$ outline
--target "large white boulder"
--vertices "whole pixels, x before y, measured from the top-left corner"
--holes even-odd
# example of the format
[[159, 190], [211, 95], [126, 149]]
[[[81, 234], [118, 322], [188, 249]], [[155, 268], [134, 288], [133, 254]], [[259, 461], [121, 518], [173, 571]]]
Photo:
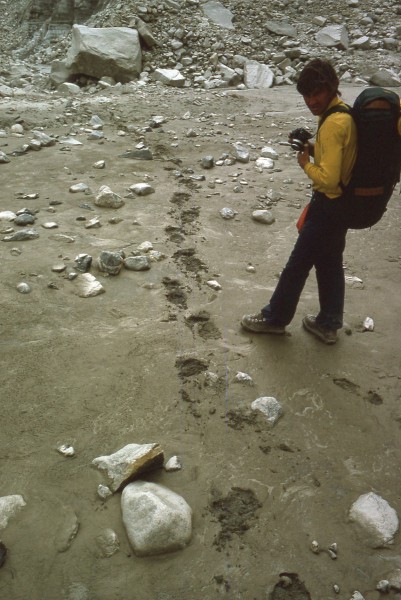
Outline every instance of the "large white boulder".
[[373, 492], [369, 492], [359, 497], [353, 504], [349, 512], [349, 516], [350, 520], [358, 524], [362, 531], [367, 543], [374, 548], [379, 547], [384, 547], [392, 543], [399, 526], [399, 520], [396, 512], [388, 503], [388, 502]]
[[316, 35], [316, 41], [319, 45], [327, 47], [339, 47], [343, 49], [347, 50], [349, 46], [349, 39], [346, 27], [343, 25], [329, 25], [319, 31]]
[[248, 89], [262, 89], [271, 88], [274, 83], [274, 74], [272, 70], [266, 65], [253, 60], [250, 60], [245, 62], [244, 69], [244, 83]]
[[129, 541], [135, 553], [139, 556], [160, 554], [178, 550], [183, 548], [189, 543], [192, 532], [192, 509], [182, 497], [163, 486], [143, 481], [137, 481], [126, 486], [122, 493], [121, 505], [123, 521], [126, 528]]
[[117, 82], [126, 83], [138, 77], [142, 69], [142, 57], [139, 36], [136, 30], [126, 27], [92, 28], [81, 25], [73, 25], [71, 46], [64, 61], [56, 61], [52, 67], [53, 72], [50, 77], [56, 84], [66, 80], [74, 74], [83, 74], [100, 79], [106, 76], [112, 77]]

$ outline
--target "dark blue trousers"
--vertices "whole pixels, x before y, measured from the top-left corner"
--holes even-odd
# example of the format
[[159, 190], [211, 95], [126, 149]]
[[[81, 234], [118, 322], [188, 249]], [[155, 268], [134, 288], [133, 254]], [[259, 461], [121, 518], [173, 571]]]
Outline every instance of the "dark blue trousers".
[[262, 313], [269, 323], [284, 326], [288, 325], [293, 318], [303, 289], [311, 269], [315, 267], [317, 280], [320, 310], [317, 316], [317, 322], [320, 326], [335, 331], [343, 326], [343, 316], [345, 288], [343, 264], [343, 253], [345, 246], [347, 228], [341, 220], [340, 204], [336, 199], [332, 200], [320, 193], [314, 193], [305, 223], [300, 232], [296, 243], [268, 305], [262, 309]]

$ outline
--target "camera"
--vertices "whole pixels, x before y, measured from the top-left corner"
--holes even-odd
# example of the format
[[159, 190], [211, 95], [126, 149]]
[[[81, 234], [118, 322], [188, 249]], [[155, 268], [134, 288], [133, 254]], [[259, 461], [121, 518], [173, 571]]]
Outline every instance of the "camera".
[[314, 136], [310, 132], [303, 128], [297, 128], [290, 132], [289, 137], [289, 142], [292, 149], [298, 151], [303, 151], [305, 143]]

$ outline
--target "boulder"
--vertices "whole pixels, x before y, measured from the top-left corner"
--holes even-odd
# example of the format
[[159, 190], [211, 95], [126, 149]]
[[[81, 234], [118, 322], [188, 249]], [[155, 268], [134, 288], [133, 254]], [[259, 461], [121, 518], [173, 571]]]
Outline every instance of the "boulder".
[[216, 0], [209, 0], [202, 5], [203, 12], [212, 22], [221, 27], [228, 29], [233, 29], [234, 27], [232, 23], [233, 13], [229, 10], [220, 2]]
[[330, 25], [320, 30], [316, 35], [316, 41], [319, 45], [327, 47], [338, 47], [347, 50], [349, 46], [349, 40], [347, 30], [344, 25]]
[[263, 89], [272, 88], [274, 81], [274, 74], [272, 70], [266, 65], [254, 60], [250, 60], [245, 63], [244, 68], [244, 83], [248, 89]]
[[99, 79], [106, 76], [112, 77], [117, 82], [126, 83], [138, 77], [142, 69], [142, 60], [141, 49], [138, 32], [128, 27], [92, 28], [81, 25], [73, 25], [72, 32], [72, 42], [65, 61], [53, 63], [51, 79], [66, 77], [65, 81], [74, 74], [82, 74]]
[[386, 87], [401, 87], [401, 82], [400, 78], [395, 75], [394, 73], [389, 70], [385, 69], [380, 69], [371, 76], [370, 81], [373, 85], [381, 86]]
[[374, 548], [387, 546], [393, 542], [393, 538], [398, 529], [399, 525], [398, 517], [396, 512], [388, 503], [388, 502], [373, 492], [369, 492], [359, 497], [353, 504], [349, 512], [349, 517], [351, 521], [358, 524], [368, 545]]
[[182, 497], [163, 486], [143, 481], [137, 481], [130, 484], [123, 490], [121, 502], [123, 522], [126, 528], [129, 541], [135, 553], [139, 556], [146, 556], [166, 553], [184, 548], [189, 543], [192, 532], [192, 510]]
[[264, 24], [266, 29], [272, 33], [277, 35], [291, 37], [297, 37], [297, 32], [295, 27], [285, 22], [268, 21]]
[[181, 74], [179, 70], [175, 69], [170, 69], [156, 68], [152, 75], [153, 79], [160, 82], [173, 87], [183, 87], [185, 83], [185, 77]]
[[114, 491], [118, 491], [130, 481], [145, 471], [149, 471], [163, 466], [164, 457], [163, 452], [159, 444], [154, 443], [140, 445], [138, 444], [129, 444], [111, 455], [97, 457], [92, 461], [92, 465], [105, 472], [108, 478], [109, 487]]

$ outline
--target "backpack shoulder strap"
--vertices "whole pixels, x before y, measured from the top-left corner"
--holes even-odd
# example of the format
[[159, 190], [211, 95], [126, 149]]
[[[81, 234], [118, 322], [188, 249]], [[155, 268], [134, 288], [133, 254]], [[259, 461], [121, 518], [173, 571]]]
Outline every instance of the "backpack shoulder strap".
[[348, 105], [336, 105], [327, 110], [323, 115], [320, 121], [318, 127], [318, 131], [320, 128], [329, 116], [335, 113], [343, 113], [350, 114], [352, 117], [352, 108]]

